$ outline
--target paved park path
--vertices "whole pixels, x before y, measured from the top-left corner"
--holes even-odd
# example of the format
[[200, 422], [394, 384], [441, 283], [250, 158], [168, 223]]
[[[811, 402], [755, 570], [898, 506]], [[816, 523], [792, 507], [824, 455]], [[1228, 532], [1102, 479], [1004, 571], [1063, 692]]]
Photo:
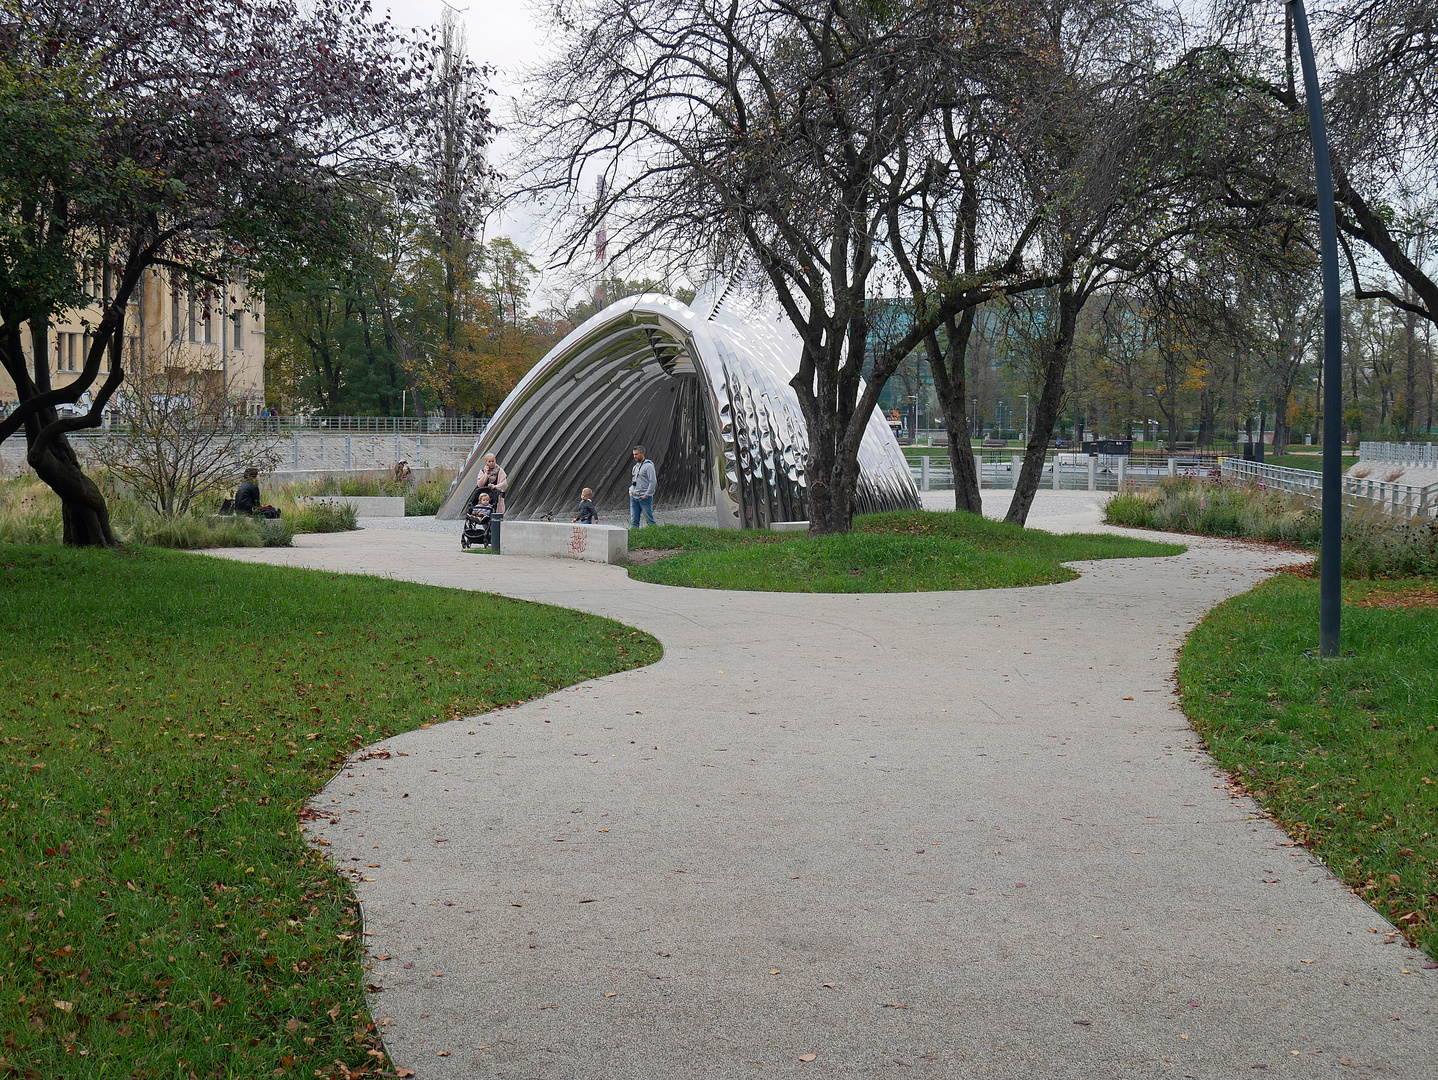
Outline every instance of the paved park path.
[[[296, 549], [231, 552], [236, 558], [373, 574], [538, 600], [616, 617], [657, 635], [666, 650], [659, 664], [573, 687], [527, 705], [409, 733], [383, 743], [395, 756], [354, 761], [316, 798], [329, 853], [356, 877], [372, 956], [372, 1007], [396, 1063], [430, 1078], [633, 1080], [861, 1077], [999, 1080], [1258, 1077], [1423, 1080], [1438, 1078], [1438, 971], [1244, 799], [1231, 796], [1176, 707], [1171, 676], [1182, 635], [1214, 604], [1255, 584], [1291, 555], [1202, 540], [1181, 557], [1081, 564], [1082, 577], [1064, 585], [997, 591], [858, 596], [734, 593], [667, 588], [630, 581], [623, 569], [565, 561], [462, 555], [453, 537], [369, 530], [296, 539]], [[1093, 503], [1078, 500], [1036, 525], [1090, 525]]]

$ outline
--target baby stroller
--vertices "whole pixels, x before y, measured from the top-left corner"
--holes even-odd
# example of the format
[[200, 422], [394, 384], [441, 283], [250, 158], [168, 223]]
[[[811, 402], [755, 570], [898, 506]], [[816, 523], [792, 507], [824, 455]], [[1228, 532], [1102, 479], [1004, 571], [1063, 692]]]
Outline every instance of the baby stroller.
[[[492, 547], [493, 534], [494, 494], [490, 489], [475, 489], [466, 504], [461, 541], [462, 550], [477, 546]], [[490, 494], [492, 503], [483, 506], [479, 500], [480, 494]]]

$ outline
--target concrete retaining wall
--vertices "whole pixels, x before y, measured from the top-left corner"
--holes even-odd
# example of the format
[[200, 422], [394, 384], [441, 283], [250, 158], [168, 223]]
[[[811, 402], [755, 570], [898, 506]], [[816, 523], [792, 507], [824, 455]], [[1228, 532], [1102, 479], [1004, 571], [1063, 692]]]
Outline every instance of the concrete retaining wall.
[[520, 521], [505, 519], [500, 529], [500, 554], [507, 555], [550, 556], [604, 563], [622, 563], [627, 561], [628, 547], [628, 529], [616, 526], [571, 524], [558, 522]]
[[400, 497], [324, 495], [298, 498], [297, 502], [310, 505], [348, 505], [354, 507], [357, 517], [366, 518], [405, 517], [405, 499]]

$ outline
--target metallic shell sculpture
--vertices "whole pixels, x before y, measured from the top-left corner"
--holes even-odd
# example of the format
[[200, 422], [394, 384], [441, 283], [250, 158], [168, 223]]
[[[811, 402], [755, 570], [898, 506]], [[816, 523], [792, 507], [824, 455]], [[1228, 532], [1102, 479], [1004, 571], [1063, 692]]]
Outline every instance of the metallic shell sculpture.
[[[508, 475], [507, 517], [571, 516], [583, 487], [591, 487], [597, 507], [627, 510], [633, 446], [644, 445], [658, 472], [657, 508], [715, 506], [719, 527], [754, 528], [807, 519], [806, 430], [796, 395], [789, 382], [798, 367], [801, 342], [777, 307], [741, 306], [727, 294], [693, 307], [657, 293], [616, 301], [571, 333], [528, 373], [502, 403], [469, 456], [437, 516], [458, 519], [486, 454], [493, 453]], [[862, 439], [855, 512], [920, 508], [917, 488], [892, 432], [876, 408]]]

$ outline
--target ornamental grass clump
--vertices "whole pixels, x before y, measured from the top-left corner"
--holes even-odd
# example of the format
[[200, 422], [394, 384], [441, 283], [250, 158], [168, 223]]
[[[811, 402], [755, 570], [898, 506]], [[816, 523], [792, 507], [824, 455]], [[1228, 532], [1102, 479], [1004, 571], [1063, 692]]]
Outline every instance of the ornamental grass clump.
[[1164, 480], [1151, 488], [1121, 492], [1113, 497], [1106, 508], [1105, 519], [1108, 524], [1212, 536], [1272, 540], [1308, 545], [1318, 541], [1321, 526], [1319, 511], [1304, 499], [1248, 483], [1185, 477]]
[[62, 535], [62, 514], [60, 500], [49, 487], [33, 477], [21, 477], [0, 481], [0, 544], [58, 543]]

